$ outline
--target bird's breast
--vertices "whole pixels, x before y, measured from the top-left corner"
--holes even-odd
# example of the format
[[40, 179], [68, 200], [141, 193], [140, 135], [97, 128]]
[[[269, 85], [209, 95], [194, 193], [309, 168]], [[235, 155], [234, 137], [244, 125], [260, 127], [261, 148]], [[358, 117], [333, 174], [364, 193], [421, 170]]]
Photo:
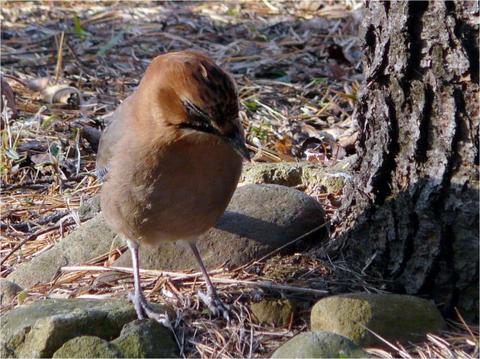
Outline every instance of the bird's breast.
[[[231, 146], [218, 137], [206, 134], [193, 133], [163, 145], [151, 142], [146, 151], [133, 151], [117, 161], [113, 162], [109, 180], [105, 184], [102, 193], [102, 205], [107, 221], [122, 226], [122, 228], [113, 228], [124, 233], [127, 237], [149, 243], [165, 240], [186, 239], [200, 235], [214, 225], [223, 213], [229, 202], [237, 185], [241, 171], [242, 161]], [[121, 197], [109, 195], [119, 191], [123, 193]], [[126, 173], [124, 168], [129, 168], [131, 172]]]

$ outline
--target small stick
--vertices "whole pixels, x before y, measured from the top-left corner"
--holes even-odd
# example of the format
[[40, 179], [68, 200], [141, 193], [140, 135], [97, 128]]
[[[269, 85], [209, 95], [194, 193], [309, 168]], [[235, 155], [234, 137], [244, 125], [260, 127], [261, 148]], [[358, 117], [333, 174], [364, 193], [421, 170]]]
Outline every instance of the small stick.
[[359, 322], [357, 322], [358, 325], [362, 327], [391, 348], [395, 350], [399, 353], [403, 355], [405, 356], [403, 357], [409, 357], [408, 353], [407, 353], [390, 342], [378, 334], [361, 323]]
[[276, 290], [283, 290], [295, 292], [314, 294], [321, 295], [331, 293], [327, 290], [323, 290], [308, 288], [285, 285], [276, 284], [266, 281], [260, 281], [256, 282], [252, 281], [231, 279], [225, 278], [212, 278], [212, 281], [222, 284], [242, 284], [247, 286], [258, 287], [262, 287], [267, 289]]
[[[212, 281], [221, 284], [242, 284], [247, 286], [258, 287], [275, 290], [282, 290], [305, 293], [322, 295], [330, 293], [328, 291], [309, 288], [305, 288], [286, 285], [275, 284], [267, 281], [253, 281], [211, 277]], [[90, 266], [67, 266], [61, 267], [61, 271], [65, 272], [78, 271], [98, 271], [105, 272], [114, 271], [128, 273], [133, 273], [133, 269], [126, 267], [112, 267]], [[182, 280], [200, 277], [203, 275], [199, 272], [190, 274], [186, 274], [175, 272], [171, 272], [152, 270], [148, 270], [140, 269], [140, 273], [161, 276], [170, 276], [172, 280]], [[209, 272], [213, 274], [213, 271]]]
[[59, 82], [58, 81], [60, 77], [60, 73], [62, 69], [63, 56], [63, 52], [64, 38], [65, 33], [62, 31], [60, 35], [60, 39], [57, 43], [57, 60], [55, 72], [55, 84]]
[[[63, 272], [86, 271], [91, 271], [110, 272], [114, 271], [124, 273], [133, 273], [133, 269], [129, 267], [114, 267], [92, 266], [66, 266], [60, 268]], [[185, 279], [195, 278], [203, 275], [201, 272], [196, 272], [189, 274], [182, 273], [176, 272], [163, 271], [143, 269], [139, 269], [140, 273], [155, 276], [170, 276], [172, 280]], [[219, 273], [224, 270], [218, 270], [209, 271], [209, 273]]]
[[477, 342], [475, 335], [473, 333], [470, 328], [467, 324], [458, 310], [457, 307], [454, 307], [454, 310], [458, 317], [461, 322], [470, 335], [473, 342]]

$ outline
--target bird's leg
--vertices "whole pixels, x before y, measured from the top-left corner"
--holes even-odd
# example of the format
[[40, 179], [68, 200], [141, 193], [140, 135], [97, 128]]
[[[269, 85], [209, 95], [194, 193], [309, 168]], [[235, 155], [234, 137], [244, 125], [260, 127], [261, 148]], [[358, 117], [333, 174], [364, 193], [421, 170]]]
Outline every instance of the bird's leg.
[[133, 272], [134, 278], [134, 293], [129, 293], [129, 298], [132, 302], [134, 306], [138, 319], [142, 320], [147, 317], [155, 320], [161, 323], [165, 326], [171, 328], [171, 324], [168, 317], [167, 313], [158, 313], [151, 305], [146, 299], [143, 293], [141, 286], [139, 270], [138, 243], [137, 243], [127, 239], [127, 244], [131, 252]]
[[138, 319], [141, 320], [145, 318], [145, 312], [142, 303], [146, 301], [142, 291], [140, 280], [139, 269], [138, 244], [135, 242], [127, 240], [127, 245], [131, 252], [132, 264], [134, 280], [134, 293], [129, 293], [129, 298], [132, 302], [136, 311]]
[[229, 315], [227, 306], [222, 302], [217, 293], [216, 289], [212, 283], [201, 257], [195, 242], [189, 240], [189, 244], [204, 277], [206, 282], [207, 288], [207, 292], [206, 294], [200, 291], [198, 293], [201, 300], [204, 302], [214, 315], [219, 315], [224, 317], [229, 322]]

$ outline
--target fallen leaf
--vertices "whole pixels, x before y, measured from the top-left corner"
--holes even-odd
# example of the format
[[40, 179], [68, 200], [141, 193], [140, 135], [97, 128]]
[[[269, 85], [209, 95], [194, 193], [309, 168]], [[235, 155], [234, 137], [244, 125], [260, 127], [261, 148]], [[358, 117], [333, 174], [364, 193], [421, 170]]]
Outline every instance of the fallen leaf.
[[330, 70], [331, 74], [334, 79], [341, 80], [344, 78], [345, 74], [346, 74], [344, 69], [342, 67], [335, 63], [331, 62], [329, 62], [328, 66]]
[[293, 143], [292, 139], [288, 136], [283, 136], [280, 140], [276, 142], [274, 146], [279, 155], [291, 157], [292, 155], [292, 151]]
[[4, 113], [4, 106], [6, 106], [9, 113], [9, 119], [15, 119], [17, 116], [17, 111], [15, 101], [15, 96], [13, 91], [9, 84], [1, 77], [1, 85], [0, 108], [1, 114], [0, 128], [3, 129], [5, 124], [6, 119], [2, 118], [4, 117], [3, 111]]
[[85, 125], [81, 125], [81, 131], [82, 137], [84, 137], [91, 146], [95, 153], [98, 149], [99, 141], [100, 143], [101, 131], [91, 126]]
[[351, 61], [348, 60], [345, 55], [342, 47], [336, 44], [331, 44], [331, 45], [327, 47], [328, 54], [330, 59], [336, 60], [338, 64], [342, 64], [351, 65]]
[[50, 82], [50, 78], [48, 77], [44, 77], [42, 78], [38, 78], [27, 80], [23, 80], [23, 82], [27, 87], [29, 89], [32, 91], [37, 92], [41, 92], [47, 88]]
[[36, 165], [50, 164], [51, 162], [51, 156], [47, 153], [41, 153], [39, 154], [35, 154], [30, 156], [30, 160]]
[[81, 95], [78, 89], [70, 86], [64, 85], [53, 85], [45, 88], [41, 93], [42, 99], [47, 102], [53, 104], [59, 104], [68, 105], [75, 108], [79, 108], [81, 101]]

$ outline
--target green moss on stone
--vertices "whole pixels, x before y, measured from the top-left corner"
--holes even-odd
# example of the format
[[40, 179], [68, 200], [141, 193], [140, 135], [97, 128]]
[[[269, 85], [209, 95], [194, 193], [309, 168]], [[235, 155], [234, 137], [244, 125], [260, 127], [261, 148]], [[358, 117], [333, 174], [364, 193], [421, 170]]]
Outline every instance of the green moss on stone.
[[20, 306], [2, 316], [0, 323], [0, 328], [2, 333], [1, 340], [2, 351], [14, 353], [14, 357], [49, 357], [68, 340], [78, 336], [87, 335], [97, 336], [107, 340], [111, 340], [119, 335], [124, 324], [136, 318], [135, 310], [129, 302], [119, 300], [103, 301], [71, 299], [69, 300], [48, 300], [36, 302], [29, 305]]
[[254, 316], [257, 318], [258, 322], [272, 324], [278, 326], [284, 326], [288, 324], [292, 315], [295, 310], [295, 305], [293, 301], [287, 300], [278, 300], [266, 299], [259, 302], [250, 304], [250, 308]]
[[125, 358], [169, 358], [178, 357], [178, 349], [170, 331], [159, 323], [153, 320], [136, 320], [125, 325], [119, 337], [111, 342], [117, 346]]
[[424, 339], [426, 333], [438, 331], [445, 327], [445, 322], [438, 310], [433, 303], [421, 298], [406, 295], [353, 293], [325, 298], [317, 302], [311, 312], [311, 329], [317, 331], [331, 331], [342, 335], [362, 346], [383, 343], [366, 329], [367, 327], [387, 340], [405, 342], [410, 341], [417, 342]]
[[68, 341], [54, 353], [53, 358], [123, 358], [122, 354], [116, 346], [98, 337], [92, 336], [80, 336]]
[[306, 332], [298, 335], [288, 341], [275, 351], [271, 358], [365, 358], [369, 356], [364, 352], [354, 343], [348, 339], [338, 334], [326, 332]]
[[340, 166], [336, 166], [335, 169], [331, 168], [327, 170], [319, 165], [307, 162], [282, 162], [280, 163], [257, 163], [253, 165], [246, 165], [240, 181], [244, 183], [265, 184], [274, 184], [292, 187], [298, 186], [309, 187], [319, 185], [325, 186], [327, 192], [337, 192], [343, 188], [345, 184], [345, 178], [340, 175], [336, 175], [336, 172], [345, 172], [345, 170], [340, 170]]

